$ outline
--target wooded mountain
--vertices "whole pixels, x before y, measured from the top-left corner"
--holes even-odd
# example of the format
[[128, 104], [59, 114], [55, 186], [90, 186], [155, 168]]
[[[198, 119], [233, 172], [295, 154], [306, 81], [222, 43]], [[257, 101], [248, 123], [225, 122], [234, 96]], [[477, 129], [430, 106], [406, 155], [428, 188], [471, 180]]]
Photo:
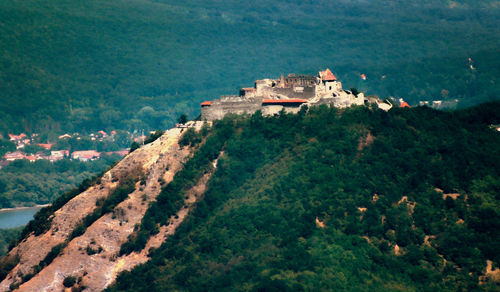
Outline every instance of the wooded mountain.
[[[313, 73], [330, 66], [347, 87], [354, 87], [382, 97], [400, 96], [411, 102], [430, 99], [464, 99], [466, 105], [496, 99], [500, 91], [498, 83], [500, 30], [497, 24], [500, 14], [499, 1], [456, 1], [434, 0], [402, 1], [307, 1], [299, 0], [251, 1], [176, 1], [162, 0], [116, 1], [28, 0], [24, 1], [5, 0], [0, 3], [0, 131], [4, 134], [9, 131], [78, 131], [107, 128], [134, 129], [150, 129], [169, 128], [182, 111], [193, 117], [198, 113], [199, 102], [219, 95], [236, 93], [240, 86], [251, 86], [255, 78], [276, 77], [281, 73]], [[473, 59], [474, 71], [469, 66], [468, 57]], [[361, 72], [367, 75], [366, 82], [360, 78]]]
[[[165, 290], [188, 291], [294, 291], [329, 290], [377, 291], [448, 290], [498, 290], [498, 282], [484, 281], [487, 259], [498, 269], [499, 257], [500, 133], [487, 125], [500, 122], [500, 103], [493, 103], [467, 110], [444, 113], [427, 108], [393, 109], [387, 113], [362, 107], [343, 110], [322, 106], [294, 115], [283, 114], [278, 117], [265, 118], [257, 114], [247, 119], [233, 117], [216, 124], [211, 135], [232, 129], [221, 149], [224, 153], [201, 201], [175, 234], [153, 253], [151, 261], [121, 276], [110, 291], [142, 291]], [[139, 232], [162, 221], [146, 214]], [[211, 153], [205, 143], [198, 151]]]
[[[230, 116], [209, 126], [173, 130], [133, 152], [102, 176], [84, 180], [78, 188], [63, 194], [36, 215], [0, 261], [0, 291], [18, 288], [36, 291], [50, 283], [55, 290], [66, 288], [117, 291], [237, 291], [368, 290], [372, 291], [419, 290], [498, 290], [500, 279], [500, 178], [500, 103], [495, 101], [459, 111], [441, 112], [424, 107], [383, 111], [365, 106], [340, 110], [324, 106], [304, 109], [298, 114]], [[500, 53], [500, 1], [450, 0], [318, 0], [235, 1], [104, 0], [3, 0], [0, 5], [0, 137], [10, 132], [58, 132], [109, 129], [169, 129], [182, 112], [193, 118], [199, 113], [199, 101], [237, 92], [239, 87], [252, 85], [255, 79], [294, 73], [312, 74], [330, 66], [346, 88], [354, 87], [371, 95], [402, 97], [412, 104], [422, 100], [460, 100], [463, 107], [499, 99]], [[18, 171], [18, 178], [4, 176], [0, 189], [11, 189], [14, 183], [39, 182], [57, 171], [68, 177], [56, 179], [73, 184], [78, 170], [63, 164], [48, 165], [19, 163], [8, 166], [11, 171], [22, 165], [48, 174], [31, 178]], [[50, 201], [58, 189], [49, 184], [37, 191], [38, 200]], [[17, 233], [13, 230], [0, 235], [2, 244]], [[11, 191], [11, 198], [23, 203], [27, 198]]]
[[[424, 107], [392, 109], [388, 112], [363, 106], [340, 110], [326, 105], [302, 109], [298, 114], [282, 114], [274, 117], [264, 117], [258, 112], [251, 116], [229, 116], [210, 127], [170, 130], [157, 141], [137, 149], [100, 178], [85, 182], [80, 188], [64, 195], [35, 216], [22, 233], [17, 245], [0, 262], [1, 288], [41, 289], [52, 278], [51, 288], [65, 287], [98, 289], [112, 283], [117, 273], [142, 263], [129, 272], [121, 273], [108, 291], [255, 291], [366, 290], [374, 291], [429, 290], [497, 290], [499, 285], [500, 191], [500, 133], [491, 125], [500, 123], [500, 102], [495, 102], [460, 111], [443, 112]], [[31, 247], [38, 246], [41, 239], [44, 243], [34, 254]]]

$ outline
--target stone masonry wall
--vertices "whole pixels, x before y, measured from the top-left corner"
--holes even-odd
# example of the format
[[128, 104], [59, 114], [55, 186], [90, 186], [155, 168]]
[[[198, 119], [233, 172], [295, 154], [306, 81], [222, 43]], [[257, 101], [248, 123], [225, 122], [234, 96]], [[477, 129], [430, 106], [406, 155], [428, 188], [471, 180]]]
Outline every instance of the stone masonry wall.
[[262, 108], [261, 107], [261, 99], [242, 99], [235, 101], [212, 101], [211, 106], [207, 106], [202, 108], [202, 120], [206, 120], [208, 121], [222, 119], [225, 115], [229, 113], [236, 114], [242, 114], [247, 113], [251, 114]]

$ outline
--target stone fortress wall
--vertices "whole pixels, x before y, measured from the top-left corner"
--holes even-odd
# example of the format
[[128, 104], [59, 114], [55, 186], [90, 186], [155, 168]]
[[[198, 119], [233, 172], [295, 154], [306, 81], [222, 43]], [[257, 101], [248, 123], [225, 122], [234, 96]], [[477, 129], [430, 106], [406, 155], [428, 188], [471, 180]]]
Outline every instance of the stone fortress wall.
[[262, 108], [261, 107], [261, 100], [254, 98], [247, 98], [239, 96], [227, 96], [217, 100], [211, 101], [209, 106], [202, 106], [201, 112], [202, 116], [202, 120], [206, 120], [209, 121], [222, 119], [225, 115], [229, 113], [236, 114], [242, 114], [246, 113], [251, 114]]
[[206, 101], [201, 104], [202, 119], [207, 121], [221, 119], [228, 113], [237, 114], [242, 114], [246, 113], [251, 114], [260, 109], [264, 115], [273, 115], [278, 114], [282, 109], [289, 113], [296, 113], [305, 105], [309, 105], [330, 104], [337, 107], [343, 108], [355, 105], [365, 105], [364, 93], [361, 93], [356, 96], [349, 91], [342, 89], [342, 85], [329, 69], [319, 72], [317, 76], [301, 75], [297, 75], [291, 74], [286, 77], [281, 75], [279, 79], [264, 79], [255, 81], [255, 86], [251, 88], [242, 88], [239, 95], [227, 96], [223, 96], [216, 100]]

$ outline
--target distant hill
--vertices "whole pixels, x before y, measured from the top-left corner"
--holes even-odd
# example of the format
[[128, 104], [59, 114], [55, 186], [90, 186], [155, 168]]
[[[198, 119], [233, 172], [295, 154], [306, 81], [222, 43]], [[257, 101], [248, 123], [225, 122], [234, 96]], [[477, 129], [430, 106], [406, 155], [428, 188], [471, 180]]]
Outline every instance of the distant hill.
[[[197, 116], [199, 102], [205, 99], [237, 92], [238, 87], [251, 85], [256, 78], [277, 77], [281, 73], [313, 73], [330, 66], [347, 87], [360, 87], [370, 94], [402, 96], [412, 103], [421, 99], [464, 98], [470, 104], [498, 98], [498, 57], [500, 29], [497, 24], [500, 12], [499, 1], [444, 1], [437, 0], [405, 1], [301, 1], [297, 0], [255, 1], [151, 1], [145, 0], [133, 1], [8, 0], [0, 2], [0, 131], [77, 131], [106, 128], [137, 129], [168, 128], [182, 112], [192, 117]], [[467, 61], [471, 56], [478, 71], [470, 72]], [[364, 82], [359, 78], [362, 73], [368, 77]]]
[[49, 207], [41, 210], [23, 231], [18, 243], [0, 261], [0, 288], [36, 291], [49, 287], [57, 291], [66, 288], [100, 290], [115, 282], [107, 291], [304, 291], [320, 290], [421, 291], [498, 290], [499, 278], [500, 196], [500, 134], [492, 125], [500, 125], [500, 101], [458, 111], [442, 112], [425, 107], [394, 108], [387, 112], [362, 106], [340, 110], [325, 105], [303, 109], [296, 115], [283, 113], [274, 117], [264, 117], [258, 112], [251, 116], [229, 116], [210, 127], [199, 122], [192, 128], [173, 128], [153, 142], [135, 150], [100, 178], [84, 182], [79, 188], [60, 197]]

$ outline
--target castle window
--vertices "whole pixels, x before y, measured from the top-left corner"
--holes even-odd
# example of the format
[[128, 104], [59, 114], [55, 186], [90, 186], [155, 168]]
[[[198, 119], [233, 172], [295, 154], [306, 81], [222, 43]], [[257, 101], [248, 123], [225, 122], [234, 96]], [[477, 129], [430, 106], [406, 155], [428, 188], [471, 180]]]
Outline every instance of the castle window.
[[329, 86], [329, 90], [332, 90], [332, 86]]

